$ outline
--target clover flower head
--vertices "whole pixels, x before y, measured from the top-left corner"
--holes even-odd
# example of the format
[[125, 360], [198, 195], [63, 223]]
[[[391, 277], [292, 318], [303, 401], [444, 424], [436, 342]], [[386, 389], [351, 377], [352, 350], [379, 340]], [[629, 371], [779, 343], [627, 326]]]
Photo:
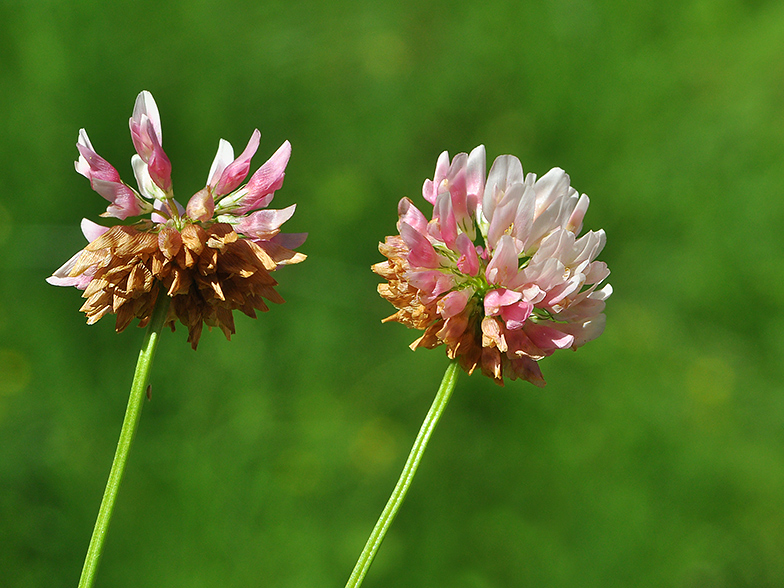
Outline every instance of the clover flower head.
[[542, 387], [545, 383], [538, 362], [559, 349], [576, 348], [601, 335], [605, 324], [604, 305], [613, 290], [609, 284], [599, 287], [610, 273], [605, 263], [596, 260], [606, 241], [604, 230], [591, 231], [579, 236], [590, 199], [571, 188], [569, 175], [556, 167], [537, 180], [536, 174], [524, 174], [520, 160], [508, 154], [498, 157], [485, 177], [485, 147], [480, 145], [469, 154], [458, 154], [450, 161], [447, 151], [439, 157], [433, 180], [425, 180], [422, 197], [434, 207], [430, 220], [406, 197], [399, 202], [398, 235], [390, 236], [378, 248], [388, 260], [374, 265], [373, 271], [388, 281], [378, 286], [379, 293], [399, 310], [386, 319], [425, 331], [411, 346], [431, 348], [445, 344], [449, 358], [456, 359], [469, 374], [477, 368], [501, 385], [505, 378], [522, 378]]
[[[110, 203], [102, 216], [127, 222], [107, 227], [83, 219], [81, 229], [89, 243], [46, 280], [56, 286], [73, 286], [85, 292], [82, 309], [90, 325], [107, 314], [116, 314], [116, 331], [122, 331], [136, 317], [141, 327], [149, 322], [160, 287], [173, 299], [166, 321], [173, 329], [177, 318], [188, 328], [192, 348], [197, 348], [203, 324], [219, 327], [228, 337], [235, 332], [232, 312], [237, 309], [254, 318], [256, 310], [268, 311], [267, 301], [282, 303], [283, 299], [274, 288], [278, 282], [269, 274], [281, 266], [302, 262], [306, 255], [293, 251], [304, 242], [307, 234], [283, 234], [280, 227], [294, 214], [295, 204], [280, 210], [266, 208], [282, 185], [291, 150], [288, 140], [243, 184], [260, 141], [260, 132], [255, 129], [244, 151], [235, 159], [232, 145], [222, 138], [205, 185], [182, 206], [174, 197], [170, 161], [163, 150], [160, 116], [152, 94], [144, 90], [137, 97], [129, 127], [136, 153], [130, 158], [138, 190], [123, 182], [117, 170], [95, 151], [84, 128], [78, 132], [76, 171], [90, 180], [91, 187]], [[126, 220], [148, 215], [131, 224]]]

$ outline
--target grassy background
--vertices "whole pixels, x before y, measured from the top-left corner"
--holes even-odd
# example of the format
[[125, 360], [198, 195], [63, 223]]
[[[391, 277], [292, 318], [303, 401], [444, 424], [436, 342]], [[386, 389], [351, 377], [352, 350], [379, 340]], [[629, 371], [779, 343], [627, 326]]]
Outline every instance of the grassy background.
[[414, 332], [378, 321], [393, 309], [375, 294], [376, 243], [394, 231], [396, 201], [404, 195], [416, 199], [441, 150], [466, 151], [484, 142], [489, 157], [515, 153], [529, 172], [561, 166], [592, 200], [585, 227], [608, 231], [605, 259], [612, 270], [607, 333], [577, 353], [561, 353], [544, 361], [545, 391], [518, 381], [501, 389], [485, 378], [463, 376], [409, 496], [364, 586], [479, 588], [512, 587], [597, 587], [760, 588], [784, 585], [784, 401], [780, 358], [784, 352], [783, 182], [784, 140], [784, 5], [774, 1], [707, 0], [626, 2], [581, 0], [454, 2], [428, 0], [242, 2], [229, 0], [16, 3], [0, 0], [0, 575], [2, 586], [75, 587], [117, 438], [142, 330], [114, 334], [111, 318], [86, 327], [77, 290], [48, 287], [43, 279], [84, 244], [77, 222], [96, 218], [106, 204], [72, 168], [78, 128], [85, 127], [98, 151], [131, 181], [128, 121], [137, 92], [148, 88], [157, 99], [180, 200], [202, 187], [220, 136], [241, 149], [256, 126], [264, 133], [256, 166], [288, 138], [294, 150], [276, 206], [299, 205], [288, 231], [308, 231], [307, 262], [278, 274], [286, 304], [254, 321], [241, 317], [230, 344], [219, 331], [204, 334], [198, 352], [191, 352], [183, 327], [163, 338], [154, 370], [152, 402], [146, 404], [96, 585], [126, 587], [342, 586], [392, 486], [447, 363], [442, 351], [408, 351]]

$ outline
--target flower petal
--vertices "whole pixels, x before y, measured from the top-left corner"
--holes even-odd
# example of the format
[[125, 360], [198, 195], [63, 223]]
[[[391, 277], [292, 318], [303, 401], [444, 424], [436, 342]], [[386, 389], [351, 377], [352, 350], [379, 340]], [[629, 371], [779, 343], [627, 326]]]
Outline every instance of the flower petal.
[[285, 171], [291, 152], [291, 144], [286, 140], [277, 151], [253, 174], [246, 187], [247, 191], [237, 205], [236, 214], [242, 214], [265, 207], [272, 201], [275, 191], [281, 187], [284, 179]]
[[[162, 131], [159, 112], [154, 99], [150, 92], [145, 90], [138, 95], [135, 102], [133, 113], [131, 120], [132, 125], [141, 126], [142, 117], [147, 117], [151, 122], [153, 131], [157, 137], [159, 142], [162, 142]], [[137, 146], [137, 153], [139, 152]]]
[[578, 234], [579, 234], [582, 228], [583, 219], [587, 211], [590, 201], [587, 195], [582, 194], [575, 208], [572, 212], [565, 226], [566, 229]]
[[132, 166], [139, 190], [144, 197], [150, 200], [154, 200], [158, 201], [166, 199], [166, 194], [152, 179], [149, 172], [149, 167], [147, 163], [143, 161], [139, 155], [135, 154], [131, 160]]
[[211, 166], [206, 185], [214, 188], [226, 168], [234, 159], [234, 151], [230, 142], [220, 138], [218, 150]]
[[523, 182], [523, 170], [522, 165], [516, 157], [509, 155], [502, 155], [495, 159], [487, 178], [482, 203], [483, 213], [488, 222], [491, 220], [496, 206], [502, 198], [509, 186], [514, 184]]
[[129, 121], [132, 139], [137, 153], [149, 167], [149, 174], [154, 183], [162, 190], [167, 193], [171, 191], [171, 164], [162, 147], [162, 133], [158, 108], [151, 94], [147, 91], [143, 91], [137, 97], [134, 108], [133, 114]]
[[398, 205], [398, 209], [399, 221], [407, 224], [414, 228], [416, 231], [423, 235], [427, 235], [428, 222], [425, 216], [413, 203], [409, 198], [402, 198]]
[[294, 215], [296, 204], [283, 209], [267, 209], [259, 210], [248, 215], [240, 218], [236, 226], [235, 230], [240, 233], [247, 235], [264, 239], [269, 239], [279, 232], [281, 226]]
[[288, 249], [295, 249], [304, 244], [308, 236], [308, 233], [279, 233], [269, 240]]
[[87, 219], [83, 218], [80, 224], [80, 227], [84, 235], [88, 242], [92, 242], [109, 230], [109, 227], [105, 227]]
[[512, 237], [508, 235], [503, 235], [500, 239], [491, 259], [486, 269], [486, 277], [489, 284], [505, 285], [517, 276], [519, 268], [519, 258]]
[[[165, 193], [170, 193], [172, 189], [171, 172], [171, 163], [164, 151], [156, 135], [150, 134], [152, 148], [150, 155], [147, 161], [150, 176], [157, 186], [159, 186]], [[146, 123], [148, 133], [150, 133], [152, 123], [148, 120]]]
[[428, 233], [437, 239], [445, 243], [450, 249], [454, 247], [455, 240], [458, 234], [458, 229], [452, 205], [452, 200], [449, 193], [441, 193], [436, 198], [433, 213], [433, 217], [428, 226]]
[[485, 315], [492, 316], [499, 314], [501, 308], [519, 302], [522, 297], [522, 293], [516, 291], [503, 288], [498, 288], [487, 291], [484, 300]]
[[242, 182], [248, 174], [251, 160], [258, 148], [261, 135], [259, 130], [255, 129], [245, 149], [240, 156], [225, 168], [222, 173], [214, 188], [213, 194], [216, 198], [229, 193], [236, 189]]
[[116, 169], [103, 158], [96, 153], [85, 130], [80, 128], [77, 144], [77, 148], [80, 154], [78, 161], [75, 164], [76, 171], [90, 180], [97, 179], [112, 182], [121, 182], [120, 176]]
[[510, 185], [506, 192], [493, 210], [492, 216], [488, 219], [490, 222], [487, 232], [487, 243], [493, 249], [501, 236], [507, 233], [514, 223], [520, 201], [525, 192], [523, 184], [519, 183]]
[[486, 162], [486, 153], [484, 145], [479, 145], [471, 151], [468, 157], [466, 169], [466, 189], [469, 200], [469, 211], [472, 206], [475, 209], [479, 199], [483, 197], [485, 186]]
[[532, 303], [525, 300], [521, 300], [514, 304], [502, 306], [500, 309], [500, 314], [505, 323], [507, 329], [512, 330], [517, 330], [522, 329], [528, 319], [531, 315], [534, 307]]
[[436, 197], [441, 190], [441, 183], [446, 177], [449, 170], [449, 156], [448, 151], [444, 151], [440, 155], [437, 161], [435, 172], [433, 180], [426, 180], [423, 186], [423, 196], [425, 200], [434, 205]]
[[75, 266], [78, 260], [84, 251], [85, 250], [81, 250], [76, 253], [50, 276], [46, 280], [49, 284], [57, 286], [76, 286], [79, 282], [79, 277], [70, 277], [70, 272]]
[[207, 186], [192, 196], [186, 207], [186, 216], [192, 220], [204, 222], [213, 218], [215, 205], [213, 196], [209, 187]]
[[460, 233], [455, 241], [454, 250], [461, 254], [457, 262], [457, 267], [463, 274], [471, 276], [476, 276], [479, 271], [480, 265], [476, 247], [469, 237], [464, 233]]
[[412, 268], [416, 267], [429, 268], [436, 268], [440, 265], [438, 256], [429, 240], [405, 222], [400, 222], [400, 234], [409, 249], [408, 261]]
[[529, 322], [526, 325], [524, 330], [533, 343], [544, 351], [551, 353], [557, 349], [562, 349], [570, 347], [574, 341], [574, 336], [552, 327], [537, 323]]
[[431, 270], [415, 271], [408, 271], [405, 276], [409, 283], [420, 291], [419, 296], [423, 302], [429, 303], [435, 300], [439, 296], [455, 287], [454, 276], [437, 270]]
[[468, 302], [475, 292], [472, 288], [463, 288], [463, 289], [452, 291], [447, 294], [439, 300], [437, 306], [439, 314], [446, 319], [456, 316], [464, 310]]

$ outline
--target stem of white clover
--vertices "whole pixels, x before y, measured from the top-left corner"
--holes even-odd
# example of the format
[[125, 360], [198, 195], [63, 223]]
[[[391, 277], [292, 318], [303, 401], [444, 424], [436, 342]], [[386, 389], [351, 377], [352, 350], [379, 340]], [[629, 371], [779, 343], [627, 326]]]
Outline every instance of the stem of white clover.
[[439, 421], [449, 401], [455, 387], [459, 365], [457, 360], [453, 360], [447, 368], [442, 381], [432, 405], [422, 425], [395, 487], [388, 501], [371, 533], [346, 585], [346, 588], [357, 588], [361, 585], [386, 534], [404, 500], [425, 450], [431, 435]]
[[138, 424], [149, 380], [152, 363], [157, 347], [159, 336], [164, 325], [171, 299], [161, 287], [153, 312], [138, 358], [125, 415], [122, 425], [118, 444], [89, 545], [78, 587], [87, 588], [92, 586], [102, 553], [104, 542], [131, 446]]

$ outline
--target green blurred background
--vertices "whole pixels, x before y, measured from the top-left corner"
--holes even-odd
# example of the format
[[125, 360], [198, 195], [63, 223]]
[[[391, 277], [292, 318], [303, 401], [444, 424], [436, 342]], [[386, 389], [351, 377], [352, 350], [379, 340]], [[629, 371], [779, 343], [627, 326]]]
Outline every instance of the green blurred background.
[[464, 376], [365, 587], [660, 587], [699, 588], [784, 586], [784, 472], [783, 315], [784, 4], [775, 1], [703, 0], [640, 2], [574, 0], [461, 2], [396, 0], [126, 2], [1, 2], [0, 10], [0, 585], [14, 587], [75, 587], [116, 443], [142, 330], [114, 334], [112, 318], [86, 327], [77, 290], [49, 287], [43, 279], [83, 245], [79, 219], [98, 219], [106, 204], [73, 169], [77, 131], [85, 126], [97, 150], [131, 182], [128, 120], [138, 91], [151, 90], [158, 103], [180, 200], [202, 187], [221, 136], [241, 151], [255, 126], [264, 133], [254, 170], [287, 138], [294, 150], [276, 206], [299, 205], [288, 231], [309, 231], [306, 263], [279, 271], [280, 291], [288, 302], [254, 321], [241, 316], [231, 343], [218, 331], [204, 334], [198, 352], [191, 351], [184, 328], [165, 334], [154, 366], [152, 400], [146, 404], [98, 577], [97, 587], [342, 587], [395, 481], [447, 363], [443, 350], [410, 352], [415, 332], [379, 320], [394, 310], [376, 295], [377, 242], [394, 231], [398, 198], [418, 199], [442, 149], [454, 154], [485, 143], [489, 159], [511, 152], [538, 175], [560, 165], [592, 200], [585, 227], [606, 229], [613, 295], [605, 335], [575, 353], [561, 353], [542, 362], [547, 389], [515, 381], [502, 388], [478, 375]]

